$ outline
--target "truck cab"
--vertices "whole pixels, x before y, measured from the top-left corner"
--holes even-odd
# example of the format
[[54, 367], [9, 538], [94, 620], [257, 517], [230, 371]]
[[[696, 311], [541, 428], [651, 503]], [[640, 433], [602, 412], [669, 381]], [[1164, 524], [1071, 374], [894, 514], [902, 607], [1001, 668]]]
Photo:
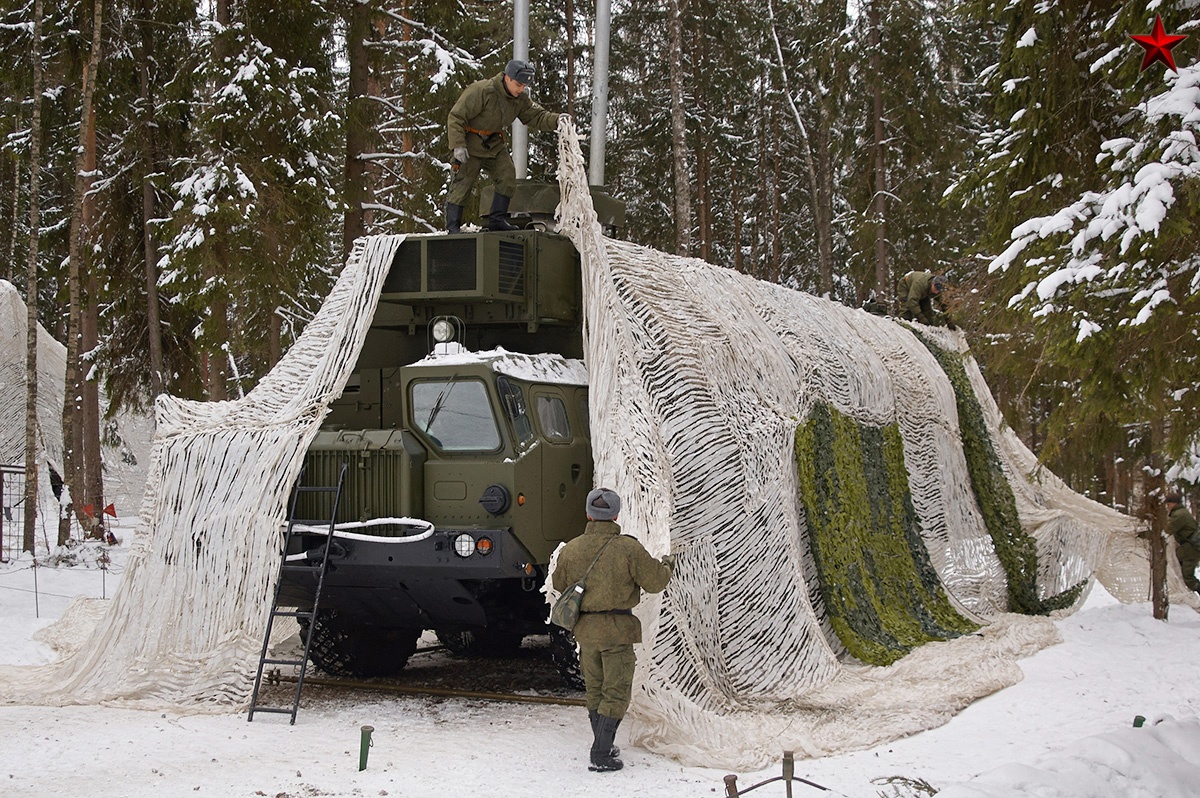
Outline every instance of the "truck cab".
[[[356, 367], [306, 453], [305, 484], [334, 486], [344, 463], [347, 467], [332, 540], [324, 528], [293, 537], [288, 561], [312, 564], [311, 573], [289, 569], [281, 586], [281, 603], [309, 609], [314, 599], [321, 552], [330, 545], [330, 560], [316, 620], [302, 632], [313, 637], [310, 653], [315, 663], [328, 673], [361, 676], [391, 675], [403, 667], [423, 630], [432, 630], [455, 653], [504, 654], [516, 649], [526, 635], [547, 633], [547, 610], [541, 589], [554, 548], [584, 531], [584, 500], [593, 483], [586, 372], [582, 359], [580, 258], [567, 238], [546, 230], [408, 236], [397, 250]], [[334, 518], [329, 493], [300, 493], [295, 515], [308, 519]]]

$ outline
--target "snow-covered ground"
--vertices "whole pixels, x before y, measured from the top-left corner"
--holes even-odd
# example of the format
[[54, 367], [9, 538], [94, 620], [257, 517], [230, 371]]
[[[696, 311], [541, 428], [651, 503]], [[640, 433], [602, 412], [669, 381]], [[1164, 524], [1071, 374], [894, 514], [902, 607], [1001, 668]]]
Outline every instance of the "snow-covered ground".
[[[725, 795], [724, 771], [689, 767], [623, 744], [624, 772], [594, 775], [585, 769], [590, 733], [582, 708], [359, 693], [307, 697], [295, 727], [284, 717], [260, 716], [248, 724], [244, 712], [203, 716], [112, 708], [0, 706], [0, 796], [262, 796], [294, 798], [313, 796], [632, 796], [647, 797]], [[1153, 620], [1148, 605], [1119, 605], [1098, 587], [1083, 610], [1058, 622], [1064, 641], [1021, 662], [1026, 679], [967, 708], [943, 727], [865, 751], [796, 763], [796, 774], [830, 790], [795, 784], [793, 795], [914, 796], [931, 794], [919, 786], [923, 781], [948, 798], [1008, 796], [1200, 796], [1200, 615], [1176, 606], [1168, 623]], [[128, 547], [113, 548], [110, 567], [37, 568], [37, 594], [29, 559], [0, 566], [0, 664], [34, 664], [52, 661], [55, 652], [31, 637], [63, 612], [73, 595], [112, 596]], [[374, 726], [368, 767], [358, 771], [360, 728]], [[779, 767], [737, 775], [741, 789], [780, 774]], [[756, 789], [754, 798], [785, 795], [782, 783]], [[1147, 718], [1144, 728], [1132, 728], [1137, 714]]]

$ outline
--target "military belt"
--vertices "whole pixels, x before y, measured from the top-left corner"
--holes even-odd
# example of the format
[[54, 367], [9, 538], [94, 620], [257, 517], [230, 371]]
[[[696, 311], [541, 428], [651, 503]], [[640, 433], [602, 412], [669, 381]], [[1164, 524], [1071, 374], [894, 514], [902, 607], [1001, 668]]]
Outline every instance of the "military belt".
[[602, 614], [625, 615], [631, 615], [633, 614], [631, 609], [611, 609], [613, 610], [595, 611], [584, 611], [580, 614]]
[[499, 135], [503, 138], [503, 131], [496, 131], [476, 129], [468, 126], [464, 126], [464, 131], [470, 133], [476, 134], [485, 139], [495, 135]]

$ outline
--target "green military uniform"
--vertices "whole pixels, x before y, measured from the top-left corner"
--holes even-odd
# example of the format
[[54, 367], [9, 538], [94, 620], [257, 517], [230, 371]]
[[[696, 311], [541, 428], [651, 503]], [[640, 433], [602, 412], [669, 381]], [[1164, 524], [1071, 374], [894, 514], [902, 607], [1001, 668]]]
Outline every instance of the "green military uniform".
[[909, 320], [917, 320], [928, 325], [935, 325], [935, 316], [932, 304], [932, 299], [935, 294], [933, 287], [934, 275], [927, 271], [911, 271], [902, 278], [902, 285], [907, 297], [902, 312], [902, 318]]
[[515, 190], [515, 167], [504, 138], [505, 132], [518, 118], [532, 130], [550, 131], [556, 128], [560, 115], [546, 110], [530, 99], [526, 91], [513, 98], [505, 88], [503, 71], [492, 78], [477, 81], [466, 88], [449, 113], [447, 125], [448, 140], [451, 150], [466, 146], [469, 154], [467, 161], [459, 166], [453, 176], [447, 197], [447, 203], [460, 206], [464, 204], [481, 170], [486, 170], [494, 181], [496, 193], [510, 198]]
[[665, 588], [672, 574], [671, 566], [652, 557], [635, 538], [621, 534], [619, 525], [612, 521], [588, 521], [584, 534], [569, 542], [560, 553], [553, 576], [553, 586], [560, 592], [581, 578], [605, 541], [609, 544], [588, 575], [581, 605], [582, 613], [573, 631], [581, 651], [581, 663], [586, 685], [588, 709], [612, 718], [622, 719], [630, 703], [635, 663], [633, 644], [642, 642], [641, 622], [630, 610], [640, 602], [641, 589], [655, 594]]
[[1197, 578], [1195, 572], [1200, 562], [1200, 528], [1190, 512], [1181, 504], [1177, 504], [1170, 510], [1167, 521], [1167, 530], [1175, 539], [1178, 544], [1176, 553], [1182, 572], [1183, 578], [1188, 588], [1194, 591], [1200, 591], [1200, 582]]

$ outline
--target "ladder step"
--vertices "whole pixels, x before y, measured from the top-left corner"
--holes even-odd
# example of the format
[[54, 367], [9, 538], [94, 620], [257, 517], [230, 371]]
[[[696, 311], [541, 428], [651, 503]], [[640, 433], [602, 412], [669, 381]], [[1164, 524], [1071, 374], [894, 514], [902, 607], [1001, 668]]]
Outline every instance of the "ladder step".
[[301, 666], [305, 664], [306, 660], [291, 660], [279, 659], [263, 658], [261, 663], [266, 664], [282, 665], [291, 666]]
[[250, 710], [251, 714], [258, 713], [291, 714], [295, 711], [291, 709], [280, 708], [256, 707]]
[[318, 493], [322, 492], [327, 493], [335, 493], [340, 489], [336, 486], [332, 487], [318, 486], [300, 486], [295, 489], [299, 492], [308, 493]]
[[314, 615], [312, 611], [285, 611], [275, 610], [272, 615], [281, 616], [303, 618], [310, 618]]
[[288, 572], [298, 572], [302, 571], [307, 572], [313, 572], [318, 571], [319, 562], [311, 565], [293, 565], [287, 564], [281, 566], [281, 571]]

